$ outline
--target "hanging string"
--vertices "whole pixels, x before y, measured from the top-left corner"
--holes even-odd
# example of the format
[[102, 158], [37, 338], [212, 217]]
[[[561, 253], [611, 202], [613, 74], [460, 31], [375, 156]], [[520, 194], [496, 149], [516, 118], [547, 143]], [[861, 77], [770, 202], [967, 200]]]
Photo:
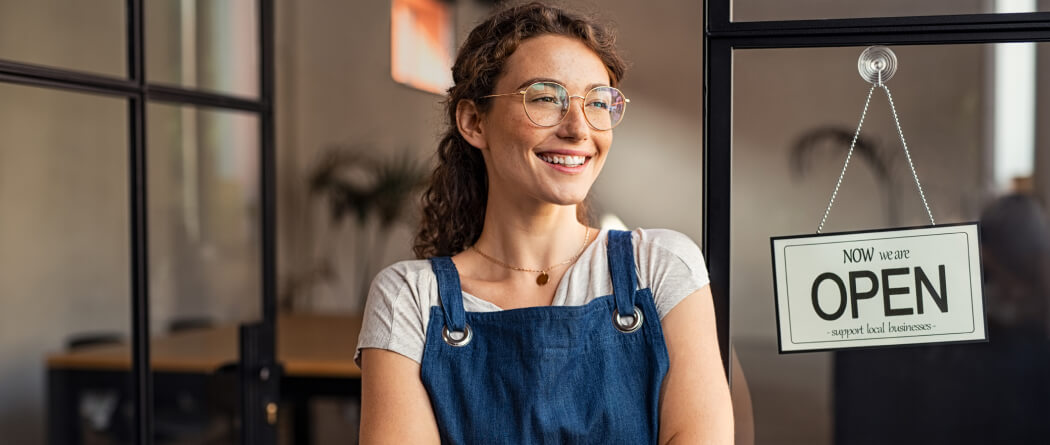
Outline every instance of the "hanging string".
[[828, 204], [816, 231], [817, 235], [821, 233], [837, 196], [850, 161], [867, 113], [869, 108], [872, 95], [876, 88], [882, 88], [885, 92], [890, 105], [900, 140], [920, 196], [930, 221], [931, 226], [936, 224], [922, 188], [907, 145], [889, 88], [882, 81], [881, 71], [879, 71], [877, 80], [869, 90], [862, 113], [843, 166]]
[[916, 184], [917, 190], [919, 194], [930, 221], [931, 226], [936, 225], [934, 218], [920, 182], [906, 142], [901, 127], [890, 90], [884, 85], [882, 87], [885, 91], [888, 99], [904, 152], [914, 179]]

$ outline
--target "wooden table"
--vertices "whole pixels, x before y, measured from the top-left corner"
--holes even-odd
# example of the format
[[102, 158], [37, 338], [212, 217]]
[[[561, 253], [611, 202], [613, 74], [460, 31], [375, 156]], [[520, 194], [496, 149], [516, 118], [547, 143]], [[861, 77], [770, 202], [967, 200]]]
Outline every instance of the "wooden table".
[[[352, 362], [362, 318], [358, 315], [295, 315], [280, 315], [277, 327], [277, 359], [284, 364], [286, 374], [297, 376], [360, 377], [360, 369]], [[212, 328], [193, 330], [154, 338], [150, 345], [152, 369], [156, 372], [180, 372], [211, 373], [223, 366], [237, 361], [238, 343], [236, 323]], [[106, 370], [129, 371], [131, 367], [131, 350], [125, 343], [90, 347], [52, 355], [47, 358], [48, 369]]]
[[[361, 320], [360, 315], [291, 314], [279, 316], [277, 326], [277, 357], [285, 369], [281, 384], [282, 398], [294, 406], [296, 443], [309, 444], [309, 399], [317, 395], [360, 397], [360, 370], [353, 361]], [[129, 344], [114, 344], [81, 348], [48, 356], [49, 418], [50, 443], [79, 443], [79, 424], [78, 403], [80, 391], [85, 388], [107, 387], [125, 390], [130, 387], [131, 353]], [[238, 362], [238, 324], [230, 324], [182, 332], [153, 338], [150, 345], [151, 363], [157, 389], [163, 380], [196, 383], [226, 366]]]

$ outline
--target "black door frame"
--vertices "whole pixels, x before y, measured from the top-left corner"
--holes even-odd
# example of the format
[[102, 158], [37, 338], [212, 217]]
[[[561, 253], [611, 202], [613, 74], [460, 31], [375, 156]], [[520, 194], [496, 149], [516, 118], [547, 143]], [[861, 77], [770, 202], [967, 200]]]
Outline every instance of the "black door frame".
[[1050, 41], [1050, 12], [863, 18], [850, 19], [731, 22], [731, 0], [704, 0], [703, 170], [703, 250], [708, 263], [715, 307], [720, 348], [727, 375], [731, 375], [729, 355], [730, 346], [730, 261], [732, 158], [732, 59], [734, 49], [826, 47], [881, 45], [921, 45]]
[[[149, 359], [150, 355], [147, 179], [146, 110], [150, 101], [253, 113], [260, 118], [261, 258], [261, 294], [262, 320], [256, 325], [261, 327], [250, 343], [253, 347], [253, 362], [266, 366], [275, 362], [276, 271], [275, 242], [276, 207], [274, 125], [274, 0], [257, 0], [260, 90], [256, 100], [209, 92], [147, 83], [145, 59], [144, 0], [125, 0], [127, 78], [120, 78], [0, 59], [0, 82], [126, 98], [128, 102], [128, 162], [130, 265], [134, 424], [134, 443], [148, 445], [153, 444], [153, 387]], [[257, 437], [256, 443], [266, 443], [273, 430], [249, 421], [263, 416], [245, 416], [244, 437]], [[277, 400], [275, 385], [241, 385], [258, 393], [245, 394], [244, 400]], [[259, 366], [242, 363], [243, 367], [253, 370]], [[246, 405], [244, 409], [249, 412], [253, 406]], [[263, 407], [256, 407], [261, 414]]]

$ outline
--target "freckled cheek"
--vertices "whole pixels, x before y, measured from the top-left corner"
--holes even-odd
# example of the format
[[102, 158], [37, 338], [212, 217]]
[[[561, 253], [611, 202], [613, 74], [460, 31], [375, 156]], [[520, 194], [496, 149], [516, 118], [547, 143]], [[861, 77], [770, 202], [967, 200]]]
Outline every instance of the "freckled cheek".
[[534, 153], [535, 149], [544, 145], [543, 142], [546, 138], [540, 137], [534, 133], [521, 133], [516, 141], [516, 149], [519, 151], [519, 155], [527, 158], [531, 158], [535, 157]]

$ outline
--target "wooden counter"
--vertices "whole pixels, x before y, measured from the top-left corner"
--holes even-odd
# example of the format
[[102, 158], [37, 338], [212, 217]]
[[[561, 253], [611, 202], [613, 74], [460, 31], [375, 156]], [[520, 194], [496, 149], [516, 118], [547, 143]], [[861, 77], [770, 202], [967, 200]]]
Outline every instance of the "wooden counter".
[[[298, 377], [360, 377], [360, 370], [353, 361], [353, 357], [361, 324], [361, 315], [335, 315], [294, 314], [279, 316], [277, 330], [277, 358], [284, 366], [286, 375]], [[177, 333], [153, 338], [150, 347], [152, 369], [156, 372], [178, 372], [211, 373], [224, 365], [237, 362], [238, 340], [238, 325], [231, 324]], [[117, 344], [82, 348], [78, 350], [50, 355], [47, 359], [47, 366], [52, 369], [106, 370], [131, 370], [131, 350], [129, 344]]]

